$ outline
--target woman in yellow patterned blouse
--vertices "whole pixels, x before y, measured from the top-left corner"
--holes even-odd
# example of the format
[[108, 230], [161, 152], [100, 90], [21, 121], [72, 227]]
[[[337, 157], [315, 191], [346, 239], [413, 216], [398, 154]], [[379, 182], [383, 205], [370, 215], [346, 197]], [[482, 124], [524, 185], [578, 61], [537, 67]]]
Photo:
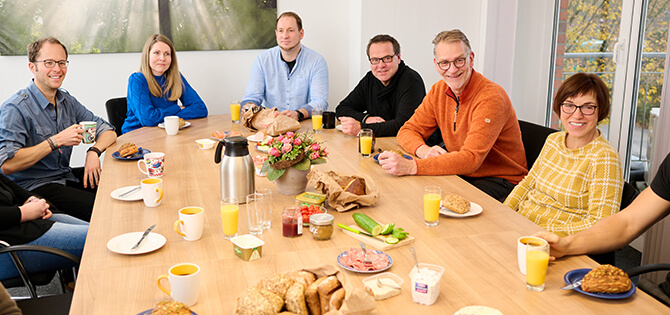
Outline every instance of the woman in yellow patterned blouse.
[[608, 117], [610, 107], [609, 92], [604, 82], [595, 74], [577, 73], [563, 82], [554, 99], [553, 110], [560, 118], [564, 131], [553, 133], [548, 137], [538, 158], [526, 177], [519, 183], [505, 200], [505, 204], [542, 227], [561, 236], [566, 236], [586, 229], [602, 219], [619, 211], [623, 184], [623, 176], [618, 153], [608, 142], [597, 128], [597, 123]]

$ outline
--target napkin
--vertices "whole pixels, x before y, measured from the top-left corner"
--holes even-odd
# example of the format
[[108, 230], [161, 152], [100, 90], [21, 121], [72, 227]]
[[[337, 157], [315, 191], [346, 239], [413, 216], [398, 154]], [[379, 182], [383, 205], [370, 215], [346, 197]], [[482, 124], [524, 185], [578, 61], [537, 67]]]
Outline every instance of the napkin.
[[[310, 183], [314, 182], [316, 191], [327, 195], [328, 199], [328, 205], [334, 208], [339, 212], [343, 212], [358, 208], [358, 207], [375, 205], [379, 198], [379, 193], [373, 181], [368, 177], [356, 175], [344, 175], [334, 171], [329, 171], [325, 173], [313, 168], [308, 175], [308, 179]], [[354, 177], [364, 179], [366, 184], [365, 195], [358, 195], [345, 191], [337, 182], [343, 177]]]
[[253, 131], [264, 130], [271, 136], [277, 136], [290, 131], [296, 131], [301, 128], [301, 124], [296, 120], [284, 115], [281, 115], [276, 107], [270, 109], [259, 106], [254, 106], [245, 112], [242, 118], [242, 122], [245, 127]]

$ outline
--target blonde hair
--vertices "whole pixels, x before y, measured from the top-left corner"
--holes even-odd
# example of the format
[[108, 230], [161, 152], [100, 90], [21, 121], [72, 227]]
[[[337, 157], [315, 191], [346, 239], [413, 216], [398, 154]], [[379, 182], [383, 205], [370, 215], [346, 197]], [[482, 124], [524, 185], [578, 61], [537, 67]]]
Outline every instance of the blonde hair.
[[[183, 83], [179, 72], [175, 49], [172, 43], [166, 36], [159, 34], [153, 34], [146, 42], [143, 49], [140, 69], [147, 81], [149, 89], [152, 95], [156, 97], [164, 97], [169, 95], [168, 101], [176, 101], [181, 97], [183, 89]], [[168, 69], [164, 74], [166, 78], [165, 86], [159, 86], [153, 75], [150, 65], [150, 51], [153, 45], [158, 42], [162, 42], [166, 44], [170, 47], [171, 63]]]

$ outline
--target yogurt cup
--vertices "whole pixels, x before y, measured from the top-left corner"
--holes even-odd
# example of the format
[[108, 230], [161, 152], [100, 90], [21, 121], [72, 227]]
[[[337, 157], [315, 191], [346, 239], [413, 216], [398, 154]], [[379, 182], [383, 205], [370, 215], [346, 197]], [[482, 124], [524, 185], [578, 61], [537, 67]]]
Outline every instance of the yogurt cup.
[[417, 266], [413, 267], [409, 274], [411, 282], [412, 301], [419, 304], [427, 305], [431, 305], [435, 303], [439, 295], [441, 278], [444, 272], [444, 268], [441, 266], [424, 263], [419, 263], [420, 273], [417, 273]]

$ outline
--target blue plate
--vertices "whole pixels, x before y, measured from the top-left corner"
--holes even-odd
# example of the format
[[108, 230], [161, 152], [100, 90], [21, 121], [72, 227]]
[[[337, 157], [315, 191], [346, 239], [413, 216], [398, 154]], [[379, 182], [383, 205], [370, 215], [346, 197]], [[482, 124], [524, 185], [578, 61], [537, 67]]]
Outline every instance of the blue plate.
[[150, 150], [144, 149], [140, 147], [139, 149], [138, 147], [138, 153], [136, 153], [128, 157], [121, 157], [118, 151], [116, 151], [112, 153], [112, 157], [121, 160], [137, 160], [142, 159], [144, 155], [151, 152]]
[[[373, 156], [373, 158], [378, 164], [379, 162], [378, 158], [380, 154], [377, 154]], [[408, 155], [403, 154], [403, 156], [405, 159], [412, 160], [412, 157]]]
[[[152, 308], [137, 314], [138, 315], [151, 315], [154, 309]], [[195, 312], [191, 311], [191, 314], [194, 315], [198, 315]]]
[[388, 269], [392, 266], [393, 262], [393, 259], [387, 254], [383, 252], [376, 250], [372, 250], [368, 249], [368, 251], [374, 252], [374, 253], [386, 255], [388, 259], [389, 264], [384, 268], [376, 270], [358, 270], [342, 264], [340, 261], [340, 258], [347, 255], [346, 251], [341, 253], [337, 258], [337, 262], [340, 266], [341, 267], [349, 271], [359, 273], [376, 273], [384, 271]]
[[[598, 293], [586, 292], [581, 289], [581, 287], [576, 287], [574, 290], [586, 295], [599, 298], [608, 299], [622, 299], [627, 298], [634, 294], [636, 290], [635, 284], [631, 282], [631, 287], [628, 291], [621, 293]], [[566, 284], [571, 284], [583, 278], [591, 269], [584, 268], [586, 269], [577, 269], [567, 272], [564, 276], [564, 280]]]

